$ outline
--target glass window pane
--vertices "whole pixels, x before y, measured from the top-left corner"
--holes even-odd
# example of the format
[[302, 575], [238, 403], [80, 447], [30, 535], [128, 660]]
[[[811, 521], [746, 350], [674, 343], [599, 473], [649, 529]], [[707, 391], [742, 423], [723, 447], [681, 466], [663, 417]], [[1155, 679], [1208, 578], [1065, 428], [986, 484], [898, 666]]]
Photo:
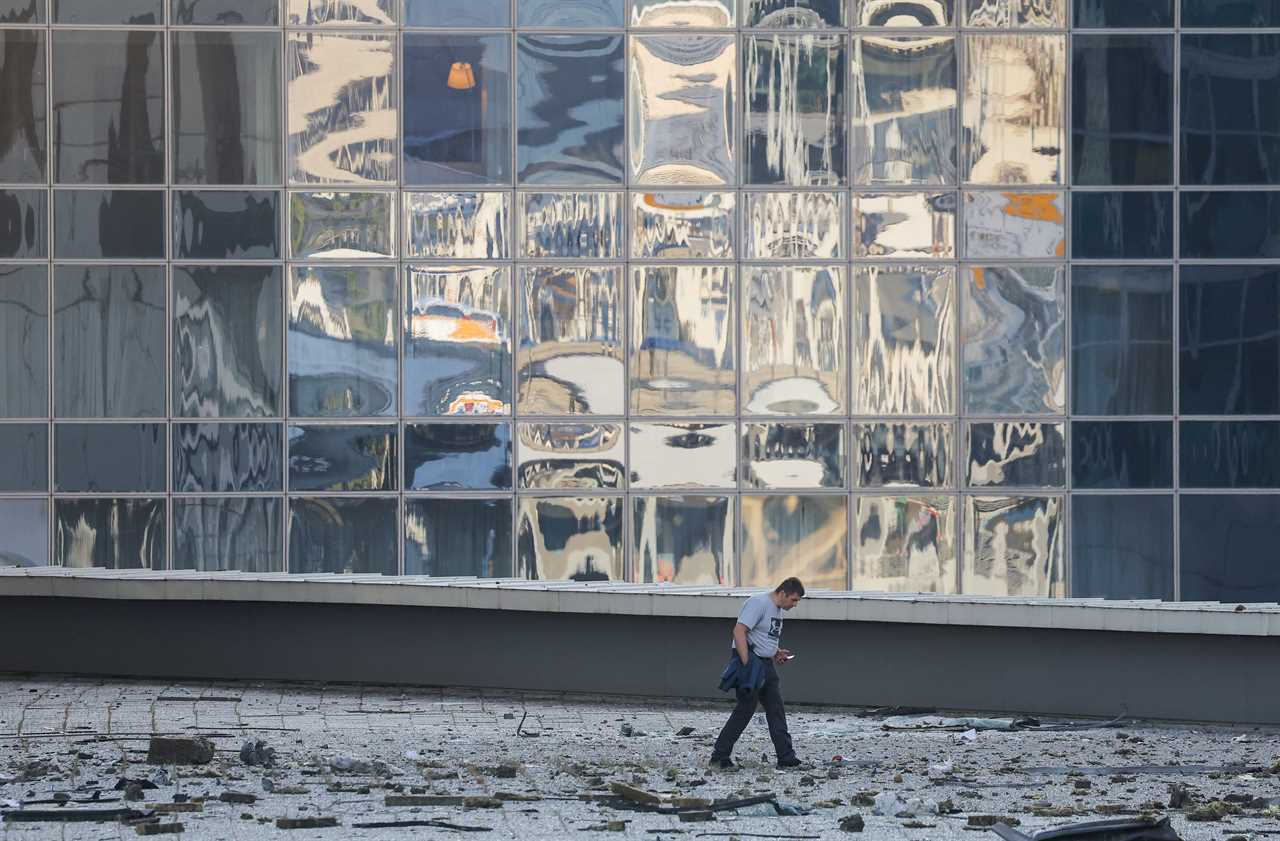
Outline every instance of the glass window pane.
[[0, 0], [0, 23], [8, 24], [19, 23], [46, 23], [45, 0]]
[[623, 0], [516, 0], [517, 12], [517, 26], [524, 27], [573, 28], [620, 27], [624, 24]]
[[164, 24], [164, 16], [161, 0], [111, 0], [107, 2], [100, 0], [52, 0], [53, 10], [53, 22], [61, 24], [106, 24], [110, 25], [129, 24], [139, 26]]
[[397, 486], [396, 477], [398, 471], [397, 434], [395, 427], [380, 425], [327, 425], [310, 424], [288, 426], [288, 440], [289, 490], [294, 491], [395, 491]]
[[95, 499], [57, 499], [54, 504], [54, 564], [67, 567], [86, 568], [92, 567], [114, 569], [138, 568], [165, 569], [166, 563], [165, 499], [161, 498], [99, 498]]
[[519, 485], [520, 489], [611, 489], [624, 487], [626, 470], [624, 428], [621, 424], [523, 423], [518, 426], [518, 465]]
[[283, 488], [282, 453], [283, 447], [281, 425], [265, 423], [179, 423], [172, 426], [174, 462], [174, 491], [215, 493], [269, 491], [278, 491]]
[[50, 563], [49, 542], [49, 505], [47, 499], [0, 499], [0, 567], [24, 567], [45, 566]]
[[161, 423], [129, 424], [83, 424], [55, 423], [55, 491], [79, 493], [123, 492], [164, 492], [166, 487], [166, 426]]
[[291, 266], [288, 339], [290, 414], [297, 416], [340, 417], [394, 415], [396, 411], [396, 270], [385, 267], [313, 267]]
[[755, 414], [803, 415], [844, 413], [848, 404], [845, 357], [846, 339], [845, 324], [846, 298], [843, 268], [837, 267], [747, 267], [744, 281], [743, 328], [743, 412]]
[[1101, 422], [1076, 420], [1072, 424], [1072, 478], [1074, 488], [1171, 488], [1173, 483], [1173, 425], [1171, 421], [1153, 421]]
[[282, 359], [280, 329], [282, 306], [282, 282], [279, 266], [225, 266], [173, 268], [174, 305], [173, 345], [174, 415], [185, 417], [258, 417], [279, 415]]
[[737, 53], [735, 36], [729, 35], [632, 36], [630, 64], [630, 171], [633, 184], [670, 185], [717, 185], [735, 182], [736, 84]]
[[289, 33], [287, 58], [288, 76], [288, 180], [303, 183], [395, 184], [398, 154], [395, 38], [392, 34]]
[[1173, 225], [1173, 194], [1169, 192], [1088, 192], [1072, 191], [1072, 257], [1079, 259], [1171, 259], [1173, 255], [1172, 231]]
[[44, 417], [48, 415], [49, 366], [48, 329], [48, 268], [41, 266], [0, 266], [0, 359], [5, 360], [0, 366], [0, 417]]
[[402, 194], [407, 228], [404, 256], [415, 258], [510, 259], [510, 232], [512, 223], [511, 196], [507, 193], [429, 193], [407, 192]]
[[1173, 288], [1171, 267], [1114, 267], [1076, 266], [1072, 273], [1072, 388], [1074, 412], [1086, 415], [1170, 414], [1172, 410], [1173, 346]]
[[844, 15], [845, 0], [743, 0], [743, 26], [771, 29], [812, 29], [837, 28], [846, 26]]
[[1007, 267], [968, 267], [964, 287], [962, 338], [964, 374], [964, 412], [971, 414], [1008, 414], [1063, 413], [1065, 404], [1065, 289], [1063, 268], [1051, 266], [1011, 266]]
[[842, 488], [847, 486], [847, 456], [845, 426], [841, 423], [784, 423], [744, 423], [742, 435], [743, 486], [757, 489], [801, 489]]
[[841, 35], [749, 35], [744, 38], [744, 87], [746, 100], [745, 177], [748, 184], [786, 184], [796, 186], [836, 186], [846, 184], [847, 124], [845, 99], [847, 47]]
[[164, 190], [61, 190], [54, 192], [54, 253], [60, 259], [163, 259], [165, 255], [166, 223]]
[[404, 38], [405, 86], [404, 135], [404, 181], [408, 184], [453, 184], [510, 183], [511, 179], [511, 41], [508, 35], [438, 35], [407, 33]]
[[511, 0], [405, 0], [405, 26], [462, 28], [497, 27], [511, 27]]
[[515, 575], [533, 580], [624, 581], [623, 515], [625, 502], [624, 497], [572, 497], [540, 498], [524, 496], [518, 498]]
[[786, 577], [797, 576], [811, 589], [845, 589], [848, 569], [847, 542], [848, 533], [847, 514], [848, 498], [843, 495], [744, 495], [741, 499], [743, 542], [741, 553], [739, 587], [774, 587]]
[[45, 492], [48, 488], [48, 425], [43, 423], [34, 424], [30, 423], [14, 424], [0, 424], [0, 453], [5, 453], [4, 470], [0, 470], [0, 492]]
[[1280, 521], [1280, 497], [1272, 494], [1183, 494], [1178, 501], [1181, 551], [1182, 601], [1261, 602], [1280, 602], [1280, 564], [1276, 564], [1276, 522]]
[[965, 25], [973, 27], [1016, 28], [1062, 28], [1066, 26], [1066, 7], [1070, 0], [963, 0], [966, 10]]
[[288, 569], [290, 573], [320, 573], [397, 575], [398, 571], [398, 501], [394, 498], [294, 498], [289, 500]]
[[1066, 78], [1065, 35], [1013, 34], [968, 35], [965, 46], [966, 66], [965, 99], [962, 108], [964, 138], [963, 175], [966, 182], [984, 184], [1057, 184], [1063, 182], [1064, 111]]
[[1181, 205], [1180, 253], [1182, 258], [1208, 258], [1273, 259], [1277, 254], [1276, 233], [1280, 228], [1280, 193], [1267, 191], [1225, 192], [1196, 192], [1184, 190], [1180, 193]]
[[854, 377], [853, 412], [857, 414], [951, 414], [954, 410], [956, 351], [955, 342], [955, 273], [951, 267], [905, 266], [855, 266], [853, 289], [853, 363]]
[[[624, 114], [624, 39], [620, 36], [599, 35], [525, 36], [517, 38], [517, 98], [518, 176], [521, 183], [578, 185], [622, 183], [623, 176]], [[548, 0], [553, 5], [563, 5], [563, 0]]]
[[1144, 599], [1173, 600], [1173, 496], [1100, 496], [1074, 495], [1072, 521], [1071, 598]]
[[405, 500], [405, 575], [474, 576], [485, 578], [512, 577], [512, 499], [466, 499], [426, 498]]
[[[0, 100], [0, 181], [11, 183], [42, 183], [46, 181], [47, 139], [46, 65], [45, 54], [46, 33], [42, 31], [6, 29], [0, 35], [0, 61], [6, 80], [5, 94]], [[0, 0], [0, 21], [35, 22], [33, 18], [43, 18], [43, 14], [36, 11], [36, 0], [16, 0], [21, 5], [4, 14], [4, 2]]]
[[281, 256], [278, 194], [273, 191], [201, 191], [173, 191], [174, 238], [173, 259], [213, 260], [230, 259], [275, 259]]
[[632, 192], [631, 237], [631, 257], [635, 259], [733, 259], [735, 255], [736, 229], [736, 194], [728, 192], [690, 193], [648, 193]]
[[[55, 181], [62, 183], [163, 183], [164, 176], [164, 33], [154, 30], [112, 31], [108, 30], [76, 31], [62, 30], [53, 32], [53, 112], [55, 119]], [[94, 8], [113, 10], [115, 4], [103, 4], [96, 0], [85, 0]]]
[[[1075, 0], [1075, 28], [1110, 27], [1120, 28], [1155, 27], [1172, 27], [1174, 23], [1173, 0]], [[1186, 15], [1184, 10], [1184, 25], [1188, 25]]]
[[374, 25], [383, 26], [395, 25], [396, 0], [285, 0], [286, 12], [286, 24], [292, 26], [326, 26]]
[[519, 197], [523, 233], [520, 237], [520, 256], [527, 258], [596, 258], [609, 259], [622, 257], [624, 241], [623, 226], [623, 193], [521, 193]]
[[47, 214], [48, 193], [43, 190], [0, 190], [0, 258], [29, 259], [44, 259], [48, 257]]
[[1066, 451], [1065, 424], [1010, 421], [970, 422], [967, 429], [968, 449], [966, 483], [971, 487], [1066, 487]]
[[854, 484], [858, 488], [893, 487], [946, 488], [953, 485], [952, 466], [955, 451], [953, 426], [949, 423], [854, 423], [853, 428]]
[[734, 530], [733, 501], [730, 497], [700, 496], [663, 496], [659, 497], [633, 497], [633, 527], [632, 580], [644, 583], [733, 585]]
[[55, 414], [62, 417], [163, 417], [165, 413], [165, 284], [163, 267], [126, 267], [122, 266], [66, 267], [55, 269]]
[[629, 426], [630, 479], [632, 487], [639, 489], [707, 488], [736, 488], [736, 423], [636, 422]]
[[1066, 253], [1065, 224], [1065, 196], [1062, 192], [1031, 193], [997, 192], [965, 192], [965, 256], [969, 258], [1064, 258]]
[[1280, 8], [1274, 0], [1182, 0], [1182, 26], [1193, 27], [1272, 27], [1280, 25]]
[[404, 485], [406, 490], [508, 490], [512, 488], [513, 462], [511, 427], [506, 423], [443, 423], [427, 424], [405, 424], [405, 474]]
[[851, 25], [855, 27], [901, 27], [905, 28], [924, 27], [953, 26], [956, 21], [956, 0], [928, 0], [924, 2], [884, 2], [880, 0], [852, 0], [852, 16]]
[[[855, 36], [853, 67], [855, 89], [864, 92], [853, 99], [853, 184], [954, 184], [956, 180], [956, 130], [957, 78], [956, 38], [952, 37], [908, 37]], [[915, 13], [926, 19], [941, 3], [867, 4], [903, 10], [891, 20], [893, 25], [903, 25]]]
[[736, 0], [631, 0], [631, 26], [651, 28], [731, 28], [735, 26], [736, 17], [735, 12]]
[[290, 251], [292, 259], [337, 259], [394, 258], [396, 254], [395, 229], [395, 194], [387, 192], [292, 192], [290, 196]]
[[1181, 487], [1218, 488], [1280, 488], [1280, 422], [1268, 421], [1182, 421], [1179, 432], [1179, 467]]
[[1249, 414], [1280, 414], [1280, 270], [1268, 267], [1212, 267], [1183, 265], [1180, 272], [1179, 407], [1184, 415]]
[[853, 498], [854, 520], [853, 590], [858, 591], [889, 592], [954, 593], [956, 589], [957, 499], [950, 496], [858, 496]]
[[900, 258], [916, 260], [955, 258], [956, 193], [887, 193], [883, 194], [854, 194], [852, 205], [852, 226], [854, 242], [854, 258], [889, 259]]
[[967, 595], [1050, 597], [1063, 596], [1062, 498], [1055, 496], [993, 497], [963, 496], [965, 508], [965, 535], [960, 592]]
[[405, 414], [425, 416], [509, 414], [511, 410], [511, 279], [507, 267], [407, 266], [406, 270], [405, 341], [403, 381]]
[[735, 300], [733, 268], [725, 266], [689, 266], [685, 267], [636, 267], [633, 271], [632, 295], [630, 304], [631, 334], [630, 362], [631, 410], [637, 414], [733, 414], [736, 410], [734, 345]]
[[1173, 135], [1173, 35], [1135, 35], [1081, 34], [1072, 38], [1074, 76], [1072, 142], [1073, 184], [1167, 184], [1172, 182]]
[[230, 571], [271, 573], [284, 571], [283, 548], [283, 499], [233, 498], [178, 498], [173, 501], [174, 555], [172, 568], [206, 571]]
[[815, 192], [772, 192], [745, 192], [744, 197], [746, 218], [744, 223], [745, 259], [803, 258], [822, 259], [845, 259], [848, 250], [845, 244], [845, 196], [841, 193]]
[[242, 25], [275, 25], [280, 23], [279, 10], [280, 0], [172, 0], [171, 13], [171, 23], [179, 25], [214, 25], [219, 26]]

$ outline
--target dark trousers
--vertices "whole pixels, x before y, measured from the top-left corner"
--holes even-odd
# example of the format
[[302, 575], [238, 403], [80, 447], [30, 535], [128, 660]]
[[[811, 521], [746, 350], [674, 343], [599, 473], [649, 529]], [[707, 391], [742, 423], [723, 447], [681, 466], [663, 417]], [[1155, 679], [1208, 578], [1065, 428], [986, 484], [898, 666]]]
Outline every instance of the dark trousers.
[[763, 704], [772, 742], [779, 760], [789, 759], [794, 756], [794, 750], [787, 726], [783, 700], [780, 690], [780, 681], [774, 664], [771, 659], [761, 658], [766, 660], [765, 667], [766, 680], [758, 690], [737, 689], [737, 705], [716, 740], [712, 755], [713, 760], [730, 758], [734, 745], [753, 717], [758, 704]]

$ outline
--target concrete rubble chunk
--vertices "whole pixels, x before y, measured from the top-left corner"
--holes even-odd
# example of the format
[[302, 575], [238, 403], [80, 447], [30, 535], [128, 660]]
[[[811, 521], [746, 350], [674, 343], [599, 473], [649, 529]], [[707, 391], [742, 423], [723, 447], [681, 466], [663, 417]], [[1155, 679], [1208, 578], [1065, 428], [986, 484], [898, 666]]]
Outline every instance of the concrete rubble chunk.
[[968, 815], [966, 825], [972, 827], [991, 827], [999, 823], [1003, 823], [1009, 826], [1016, 826], [1020, 825], [1020, 820], [1014, 817], [997, 815]]
[[258, 798], [254, 794], [243, 792], [229, 791], [225, 791], [220, 794], [218, 799], [222, 802], [226, 803], [243, 804], [247, 805], [256, 803]]
[[246, 740], [240, 750], [240, 759], [245, 765], [271, 768], [275, 766], [276, 758], [276, 751], [261, 740]]
[[287, 818], [277, 818], [275, 824], [278, 829], [309, 829], [335, 827], [339, 825], [336, 817], [321, 817]]
[[851, 833], [861, 833], [866, 825], [862, 814], [853, 814], [842, 818], [839, 822], [839, 828], [843, 831]]
[[646, 790], [621, 782], [615, 782], [610, 784], [610, 790], [615, 794], [633, 802], [656, 805], [662, 803], [662, 798]]
[[716, 817], [714, 812], [707, 810], [699, 811], [683, 811], [678, 814], [679, 821], [688, 823], [695, 822], [706, 822], [715, 821]]
[[213, 743], [208, 739], [201, 737], [151, 737], [148, 750], [147, 763], [155, 765], [201, 765], [209, 763], [214, 757], [215, 749]]
[[203, 812], [203, 803], [189, 802], [182, 802], [180, 803], [160, 803], [150, 804], [149, 808], [158, 813], [188, 813]]
[[135, 826], [135, 834], [142, 836], [147, 836], [171, 834], [179, 834], [185, 831], [184, 825], [179, 822], [171, 822], [167, 823], [155, 823], [139, 824]]
[[595, 831], [626, 832], [626, 821], [620, 820], [614, 820], [603, 823], [586, 827], [584, 831]]

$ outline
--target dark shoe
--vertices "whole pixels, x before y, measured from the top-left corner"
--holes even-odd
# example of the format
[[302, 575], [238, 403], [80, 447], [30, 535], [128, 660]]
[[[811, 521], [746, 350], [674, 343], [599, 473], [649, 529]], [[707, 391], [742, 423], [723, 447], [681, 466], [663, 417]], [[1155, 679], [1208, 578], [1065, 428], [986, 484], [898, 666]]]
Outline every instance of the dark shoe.
[[779, 759], [776, 764], [776, 768], [780, 770], [794, 769], [802, 766], [803, 764], [796, 756], [792, 756], [783, 759]]
[[718, 758], [714, 757], [710, 760], [709, 767], [715, 770], [726, 770], [724, 771], [736, 770], [737, 767], [730, 758]]

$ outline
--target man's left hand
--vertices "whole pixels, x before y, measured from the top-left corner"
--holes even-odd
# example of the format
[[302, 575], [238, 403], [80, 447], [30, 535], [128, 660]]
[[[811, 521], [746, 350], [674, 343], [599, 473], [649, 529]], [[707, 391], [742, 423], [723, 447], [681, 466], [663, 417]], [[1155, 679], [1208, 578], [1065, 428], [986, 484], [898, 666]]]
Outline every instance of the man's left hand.
[[780, 648], [775, 654], [773, 658], [775, 663], [780, 665], [788, 662], [787, 658], [791, 653], [789, 650]]

